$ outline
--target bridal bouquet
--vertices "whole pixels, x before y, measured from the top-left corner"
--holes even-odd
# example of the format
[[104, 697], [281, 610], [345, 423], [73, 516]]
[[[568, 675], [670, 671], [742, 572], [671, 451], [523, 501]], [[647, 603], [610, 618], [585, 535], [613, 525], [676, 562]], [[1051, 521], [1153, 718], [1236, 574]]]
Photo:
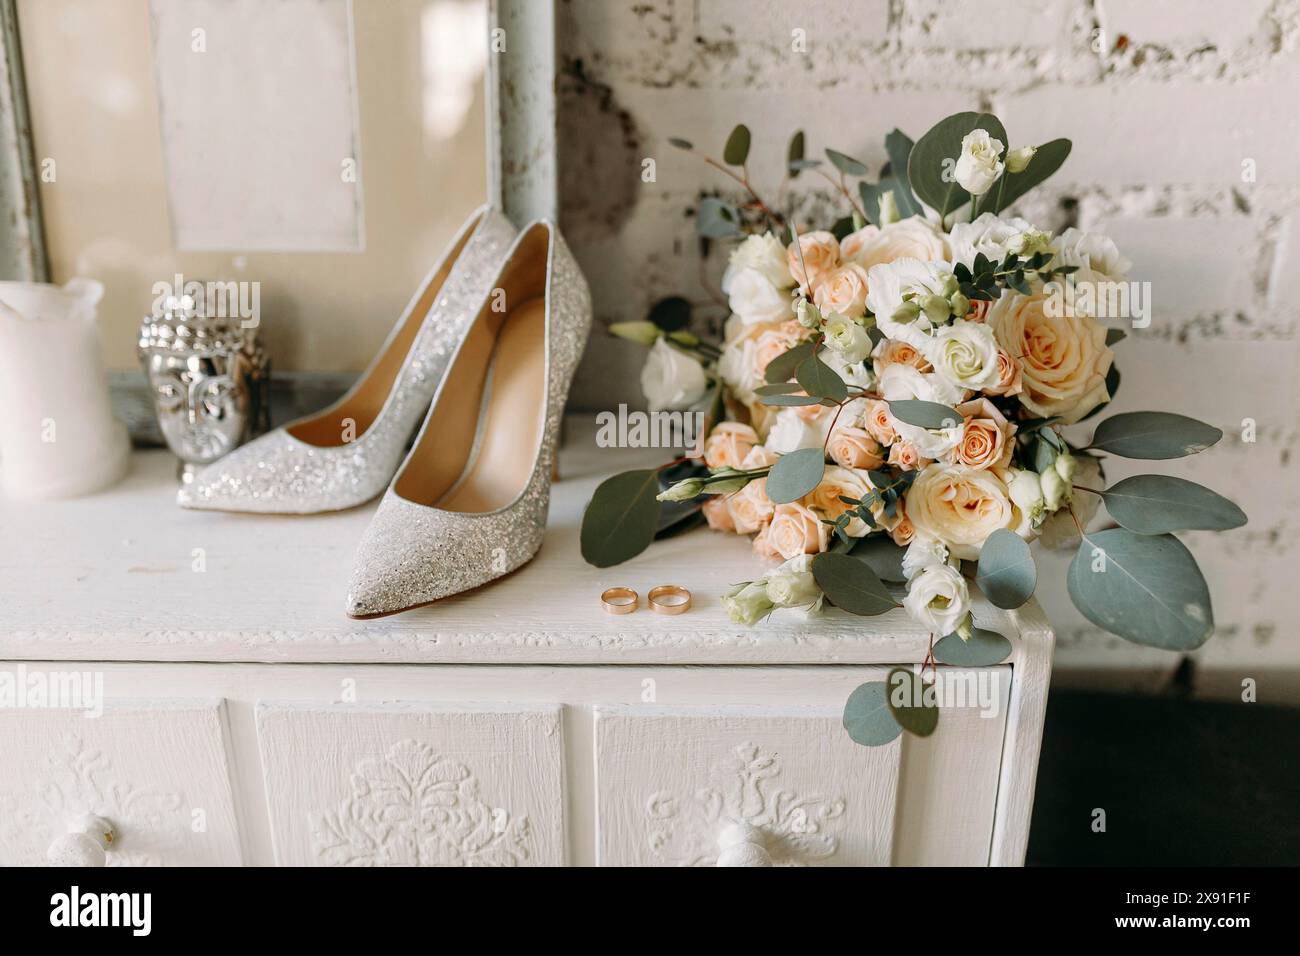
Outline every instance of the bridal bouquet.
[[[1197, 648], [1214, 630], [1209, 591], [1194, 558], [1172, 532], [1233, 529], [1247, 520], [1234, 504], [1209, 489], [1177, 477], [1142, 475], [1105, 486], [1103, 458], [1170, 459], [1197, 453], [1221, 438], [1219, 429], [1167, 411], [1130, 412], [1085, 426], [1115, 396], [1120, 380], [1111, 348], [1124, 338], [1118, 322], [1142, 317], [1140, 287], [1127, 279], [1128, 262], [1107, 237], [1068, 228], [1056, 235], [1004, 210], [1061, 166], [1071, 147], [1067, 140], [1014, 149], [996, 116], [963, 112], [941, 121], [915, 144], [896, 129], [885, 141], [889, 161], [873, 184], [863, 163], [832, 149], [823, 160], [805, 158], [802, 133], [789, 145], [787, 180], [809, 171], [826, 179], [850, 207], [830, 228], [802, 230], [762, 200], [748, 181], [749, 130], [737, 126], [715, 166], [744, 187], [745, 200], [704, 197], [696, 211], [698, 232], [708, 241], [736, 240], [722, 283], [728, 315], [722, 342], [706, 343], [689, 328], [691, 306], [677, 297], [656, 304], [648, 321], [617, 324], [611, 330], [651, 348], [642, 379], [652, 410], [709, 407], [700, 448], [664, 469], [619, 474], [598, 487], [585, 515], [581, 541], [587, 561], [604, 567], [636, 555], [658, 535], [698, 520], [718, 532], [750, 536], [754, 551], [775, 565], [755, 581], [737, 583], [721, 600], [734, 621], [754, 626], [777, 607], [818, 613], [826, 601], [851, 614], [876, 615], [900, 606], [886, 582], [907, 587], [900, 605], [933, 635], [925, 663], [992, 664], [1011, 651], [1006, 638], [973, 626], [971, 581], [999, 608], [1017, 609], [1034, 595], [1037, 573], [1029, 542], [1078, 543], [1067, 581], [1072, 601], [1092, 623], [1137, 643], [1178, 650]], [[932, 732], [938, 711], [886, 701], [883, 683], [858, 688], [845, 711], [845, 725], [858, 742], [879, 743], [906, 730]], [[1102, 502], [1114, 524], [1102, 530], [1088, 530]]]

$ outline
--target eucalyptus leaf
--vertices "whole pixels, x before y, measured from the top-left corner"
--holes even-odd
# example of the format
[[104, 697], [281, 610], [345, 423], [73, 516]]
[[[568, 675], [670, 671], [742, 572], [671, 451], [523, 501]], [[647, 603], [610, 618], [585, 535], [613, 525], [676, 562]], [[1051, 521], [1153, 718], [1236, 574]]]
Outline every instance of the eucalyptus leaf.
[[882, 581], [897, 583], [905, 583], [906, 577], [902, 568], [902, 558], [907, 549], [894, 543], [889, 536], [882, 534], [871, 534], [858, 539], [850, 552], [852, 558], [866, 562]]
[[751, 136], [749, 128], [743, 124], [739, 124], [731, 132], [726, 142], [723, 153], [724, 162], [733, 166], [743, 166], [747, 159], [751, 144]]
[[1162, 460], [1182, 457], [1198, 453], [1220, 441], [1222, 433], [1219, 429], [1189, 417], [1167, 412], [1143, 411], [1118, 414], [1098, 424], [1090, 449], [1135, 459]]
[[990, 602], [1001, 609], [1015, 609], [1025, 604], [1033, 594], [1036, 586], [1036, 567], [1027, 542], [1014, 532], [1007, 529], [997, 529], [987, 537], [980, 551], [976, 582]]
[[773, 407], [803, 407], [822, 404], [822, 399], [814, 396], [787, 394], [774, 394], [770, 395], [760, 395], [759, 400], [761, 404]]
[[851, 693], [845, 705], [843, 715], [843, 725], [849, 736], [854, 742], [864, 746], [879, 746], [891, 742], [901, 734], [902, 728], [890, 711], [887, 702], [887, 688], [883, 680], [862, 684]]
[[800, 129], [793, 136], [789, 144], [787, 152], [787, 170], [792, 180], [796, 178], [803, 169], [802, 162], [805, 157], [805, 133]]
[[894, 668], [888, 674], [886, 680], [886, 701], [892, 716], [903, 729], [917, 736], [927, 737], [933, 733], [937, 726], [939, 713], [933, 685], [926, 685], [919, 674], [907, 668]]
[[894, 199], [901, 218], [906, 218], [923, 213], [920, 203], [915, 197], [908, 178], [908, 169], [911, 152], [915, 144], [906, 134], [896, 128], [886, 135], [885, 143], [886, 151], [889, 158], [888, 173], [883, 173], [878, 187], [881, 192], [894, 191]]
[[948, 665], [970, 667], [992, 666], [1002, 662], [1009, 656], [1012, 650], [1011, 642], [1001, 634], [981, 628], [973, 628], [971, 636], [968, 640], [964, 640], [957, 634], [950, 634], [935, 643], [933, 651], [935, 660]]
[[802, 391], [802, 386], [796, 382], [779, 382], [777, 383], [767, 384], [754, 389], [756, 395], [761, 396], [782, 395], [796, 393]]
[[765, 487], [768, 496], [776, 505], [796, 501], [814, 490], [821, 481], [825, 469], [824, 453], [821, 448], [804, 448], [779, 456], [768, 474]]
[[1004, 127], [997, 117], [987, 113], [963, 112], [948, 117], [938, 123], [915, 143], [910, 153], [907, 170], [911, 188], [921, 200], [945, 216], [969, 201], [970, 196], [956, 181], [954, 176], [955, 162], [960, 157], [962, 138], [977, 128], [983, 129], [1007, 146], [1009, 141]]
[[1085, 535], [1066, 575], [1070, 597], [1080, 612], [1097, 626], [1135, 643], [1169, 650], [1186, 651], [1202, 646], [1214, 630], [1210, 593], [1200, 570], [1188, 549], [1172, 535], [1140, 535], [1122, 527]]
[[651, 543], [658, 526], [660, 511], [658, 473], [654, 470], [636, 470], [617, 474], [607, 479], [597, 487], [584, 513], [580, 534], [581, 553], [587, 562], [597, 567], [611, 567], [636, 556]]
[[847, 388], [842, 378], [815, 355], [811, 355], [799, 364], [795, 372], [796, 379], [809, 395], [841, 401], [847, 398]]
[[869, 171], [866, 166], [856, 159], [838, 151], [827, 148], [825, 153], [830, 162], [839, 170], [849, 176], [860, 177], [868, 175]]
[[669, 137], [668, 142], [675, 147], [684, 150], [692, 150], [694, 147], [690, 141], [677, 137]]
[[[824, 552], [813, 557], [812, 568], [815, 581], [833, 604], [849, 613], [864, 616], [874, 616], [896, 608], [897, 604], [885, 586], [866, 562], [842, 553]], [[770, 477], [767, 485], [770, 490]]]
[[1102, 493], [1110, 515], [1122, 526], [1139, 534], [1162, 534], [1176, 531], [1197, 530], [1225, 530], [1242, 526], [1248, 521], [1245, 513], [1232, 501], [1197, 483], [1177, 477], [1158, 475], [1140, 475], [1124, 479]]
[[770, 361], [765, 370], [764, 376], [767, 383], [779, 383], [784, 382], [794, 376], [796, 368], [806, 358], [814, 354], [817, 345], [811, 341], [807, 341], [793, 347]]
[[944, 404], [916, 399], [889, 401], [889, 411], [899, 420], [907, 424], [927, 429], [953, 428], [962, 422], [962, 416], [954, 409]]
[[1105, 345], [1109, 347], [1120, 342], [1127, 338], [1127, 334], [1124, 330], [1115, 328], [1107, 328], [1105, 335]]
[[1071, 140], [1061, 138], [1051, 141], [1038, 147], [1027, 167], [1020, 173], [1005, 172], [983, 197], [978, 208], [979, 212], [990, 211], [999, 212], [1014, 204], [1021, 197], [1055, 173], [1063, 164], [1068, 157], [1072, 147]]

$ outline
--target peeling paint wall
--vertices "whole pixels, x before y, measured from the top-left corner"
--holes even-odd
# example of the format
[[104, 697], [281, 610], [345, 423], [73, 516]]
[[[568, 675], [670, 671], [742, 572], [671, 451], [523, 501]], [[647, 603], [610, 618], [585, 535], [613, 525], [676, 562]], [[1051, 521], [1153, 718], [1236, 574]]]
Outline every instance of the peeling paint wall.
[[[1296, 328], [1300, 305], [1300, 115], [1293, 106], [1300, 79], [1300, 0], [873, 0], [785, 3], [768, 0], [558, 0], [562, 223], [593, 284], [599, 322], [640, 319], [652, 301], [675, 291], [708, 302], [701, 274], [715, 284], [725, 262], [718, 250], [702, 265], [688, 212], [703, 188], [737, 196], [724, 177], [666, 143], [677, 135], [717, 153], [730, 127], [744, 121], [754, 131], [751, 176], [772, 195], [780, 181], [787, 137], [802, 127], [813, 153], [831, 145], [879, 168], [885, 134], [896, 125], [916, 137], [949, 112], [978, 107], [998, 113], [1017, 145], [1068, 136], [1075, 148], [1063, 171], [1024, 201], [1019, 211], [1042, 224], [1105, 230], [1134, 262], [1134, 278], [1152, 281], [1154, 321], [1116, 348], [1125, 380], [1114, 410], [1169, 409], [1204, 418], [1225, 430], [1224, 442], [1197, 458], [1151, 467], [1115, 461], [1111, 478], [1153, 470], [1186, 476], [1236, 498], [1252, 518], [1247, 528], [1226, 535], [1188, 534], [1212, 587], [1219, 632], [1196, 656], [1201, 687], [1236, 696], [1243, 676], [1260, 680], [1260, 700], [1300, 699], [1300, 636], [1293, 627], [1300, 534], [1300, 482], [1295, 463], [1300, 392]], [[1100, 633], [1071, 608], [1063, 583], [1068, 554], [1042, 559], [1040, 597], [1059, 630], [1058, 679], [1123, 664], [1122, 681], [1150, 686], [1166, 681], [1178, 658], [1141, 650]], [[640, 348], [596, 333], [575, 388], [574, 404], [592, 410], [639, 402]], [[808, 216], [844, 210], [806, 175], [793, 197]], [[805, 31], [807, 53], [791, 50], [795, 30]], [[645, 159], [655, 160], [655, 182], [641, 179]], [[1241, 440], [1246, 419], [1256, 423], [1255, 442]]]

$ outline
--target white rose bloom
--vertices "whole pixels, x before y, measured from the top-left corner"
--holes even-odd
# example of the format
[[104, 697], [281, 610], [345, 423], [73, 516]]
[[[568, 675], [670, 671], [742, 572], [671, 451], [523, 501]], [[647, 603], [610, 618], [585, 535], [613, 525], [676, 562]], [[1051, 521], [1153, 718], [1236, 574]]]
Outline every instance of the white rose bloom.
[[1052, 266], [1071, 265], [1079, 267], [1079, 271], [1073, 274], [1074, 281], [1120, 281], [1126, 278], [1132, 263], [1120, 253], [1116, 245], [1109, 237], [1095, 233], [1085, 233], [1074, 227], [1069, 227], [1055, 240], [1057, 255]]
[[957, 223], [953, 225], [949, 238], [954, 260], [972, 267], [977, 253], [983, 253], [990, 261], [1001, 262], [1016, 237], [1033, 229], [1029, 222], [1018, 217], [1004, 219], [991, 212], [984, 212], [970, 223]]
[[873, 378], [872, 373], [867, 367], [862, 360], [851, 363], [840, 353], [831, 348], [819, 354], [819, 358], [829, 367], [838, 374], [847, 385], [868, 389], [872, 388]]
[[789, 319], [793, 314], [793, 301], [789, 293], [778, 288], [759, 270], [744, 267], [731, 276], [728, 284], [729, 306], [734, 314], [746, 325], [762, 322], [774, 322]]
[[948, 550], [944, 544], [936, 538], [926, 535], [916, 535], [908, 547], [902, 559], [902, 568], [905, 578], [910, 581], [925, 568], [934, 565], [942, 565], [948, 562]]
[[912, 291], [920, 296], [934, 294], [947, 298], [955, 289], [951, 264], [944, 262], [927, 262], [911, 258], [904, 258], [870, 267], [868, 274], [868, 290], [867, 305], [875, 317], [876, 325], [887, 338], [904, 341], [921, 350], [926, 346], [932, 325], [923, 312], [910, 321], [896, 321], [893, 314], [904, 304], [904, 295]]
[[641, 385], [651, 411], [686, 409], [702, 398], [707, 390], [707, 377], [701, 364], [693, 357], [668, 344], [666, 340], [660, 338], [651, 349], [641, 373]]
[[729, 264], [722, 281], [723, 292], [729, 294], [732, 280], [741, 270], [750, 269], [758, 271], [777, 289], [791, 289], [795, 283], [788, 267], [786, 249], [780, 241], [769, 232], [762, 235], [750, 235], [734, 249], [729, 258]]
[[996, 386], [1000, 380], [999, 347], [992, 330], [985, 324], [959, 320], [949, 326], [939, 328], [924, 354], [934, 367], [936, 373], [954, 386], [977, 391]]
[[816, 583], [812, 570], [813, 554], [801, 554], [789, 560], [770, 572], [765, 577], [768, 599], [777, 607], [804, 607], [820, 603], [823, 593]]
[[[881, 373], [876, 387], [880, 395], [886, 402], [915, 399], [953, 406], [961, 402], [963, 395], [962, 390], [934, 373], [922, 373], [913, 366], [896, 363], [887, 366]], [[963, 432], [962, 422], [958, 420], [951, 428], [929, 430], [900, 421], [891, 414], [889, 418], [900, 438], [912, 443], [922, 457], [936, 460], [960, 443]]]
[[982, 129], [975, 129], [963, 138], [961, 154], [957, 161], [953, 175], [960, 186], [974, 196], [980, 196], [987, 192], [1004, 170], [1004, 164], [1000, 158], [1005, 145]]
[[832, 315], [824, 324], [827, 345], [832, 349], [848, 364], [862, 363], [871, 352], [872, 342], [865, 328], [856, 321], [841, 315]]
[[904, 606], [913, 617], [938, 635], [943, 636], [954, 633], [965, 620], [970, 611], [970, 603], [968, 586], [965, 578], [959, 571], [945, 564], [935, 564], [923, 568], [910, 583]]
[[767, 450], [776, 454], [786, 454], [804, 448], [822, 447], [825, 442], [830, 422], [830, 415], [823, 414], [813, 421], [809, 421], [799, 414], [797, 408], [787, 407], [777, 413], [770, 428], [764, 446]]

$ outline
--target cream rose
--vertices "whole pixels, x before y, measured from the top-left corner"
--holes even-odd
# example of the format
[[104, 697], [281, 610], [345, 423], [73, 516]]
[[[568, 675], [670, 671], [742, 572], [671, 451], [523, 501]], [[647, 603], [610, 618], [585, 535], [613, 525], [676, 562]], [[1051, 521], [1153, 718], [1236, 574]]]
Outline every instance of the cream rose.
[[990, 310], [988, 321], [1000, 346], [1019, 358], [1022, 387], [1019, 400], [1030, 412], [1042, 417], [1060, 417], [1065, 424], [1072, 424], [1109, 398], [1105, 383], [1114, 355], [1105, 343], [1105, 329], [1091, 317], [1081, 314], [1053, 316], [1045, 308], [1046, 297], [1040, 292], [1030, 296], [1013, 293], [1004, 295]]
[[707, 377], [701, 364], [693, 357], [668, 344], [665, 339], [659, 339], [651, 349], [642, 370], [640, 380], [650, 411], [659, 411], [669, 409], [686, 409], [702, 398], [707, 389]]
[[843, 259], [856, 263], [866, 269], [878, 264], [887, 263], [904, 258], [911, 258], [923, 261], [951, 261], [952, 257], [948, 239], [932, 223], [918, 216], [913, 216], [879, 228], [869, 225], [845, 237], [840, 246]]
[[764, 378], [767, 366], [770, 362], [798, 344], [808, 337], [809, 331], [793, 319], [774, 325], [765, 325], [755, 340], [755, 347], [752, 358], [754, 363], [751, 372], [761, 382]]
[[923, 459], [915, 445], [911, 441], [899, 440], [890, 446], [888, 458], [888, 464], [899, 468], [904, 471], [911, 471], [923, 466], [928, 461]]
[[868, 272], [858, 263], [846, 263], [825, 274], [817, 284], [813, 297], [814, 305], [825, 315], [834, 313], [851, 318], [860, 318], [865, 315], [868, 290]]
[[793, 299], [788, 293], [778, 288], [762, 273], [755, 269], [742, 269], [729, 279], [728, 304], [733, 314], [746, 324], [781, 321], [793, 316]]
[[866, 410], [863, 417], [863, 426], [873, 438], [883, 445], [890, 445], [898, 440], [898, 435], [894, 427], [894, 421], [889, 411], [887, 402], [877, 399], [868, 399]]
[[767, 495], [765, 490], [766, 478], [760, 478], [749, 482], [743, 489], [725, 498], [728, 511], [735, 531], [741, 534], [749, 534], [762, 530], [772, 517], [776, 506]]
[[889, 365], [896, 364], [909, 365], [923, 372], [933, 371], [933, 367], [923, 354], [914, 346], [909, 343], [897, 340], [884, 339], [877, 345], [873, 357], [873, 362], [877, 376]]
[[963, 416], [964, 421], [961, 441], [950, 452], [947, 460], [951, 463], [965, 465], [978, 469], [1004, 468], [1009, 464], [1014, 448], [1013, 437], [1017, 428], [987, 399], [982, 397], [956, 406], [956, 410]]
[[[808, 292], [815, 290], [822, 280], [840, 264], [841, 256], [839, 244], [832, 233], [828, 231], [813, 231], [799, 236], [799, 248], [797, 252], [793, 241], [787, 249], [787, 267], [798, 284]], [[799, 262], [802, 254], [802, 268]]]
[[736, 528], [727, 500], [721, 496], [714, 496], [707, 499], [702, 506], [702, 510], [710, 529], [725, 532], [735, 532]]
[[1020, 394], [1022, 390], [1022, 376], [1019, 362], [1004, 348], [1000, 347], [998, 351], [998, 380], [996, 384], [983, 390], [987, 395], [1004, 396], [1012, 396]]
[[704, 445], [704, 462], [712, 471], [725, 467], [739, 469], [751, 450], [758, 444], [759, 439], [753, 428], [748, 425], [732, 421], [725, 421], [720, 423], [713, 429]]
[[890, 534], [892, 539], [895, 544], [901, 547], [906, 547], [915, 539], [915, 528], [908, 517], [904, 514], [899, 521], [899, 522]]
[[[838, 466], [831, 466], [826, 469], [818, 486], [803, 499], [803, 503], [827, 518], [833, 520], [854, 506], [840, 500], [842, 496], [859, 500], [870, 494], [873, 486], [866, 472]], [[862, 537], [871, 530], [861, 518], [855, 517], [845, 530], [852, 537]], [[877, 501], [872, 507], [874, 513], [881, 508]]]
[[994, 530], [1013, 527], [1019, 522], [1004, 482], [993, 472], [964, 466], [934, 463], [923, 469], [907, 493], [907, 513], [918, 533], [937, 538], [947, 545], [952, 556], [965, 560], [977, 559], [983, 543]]
[[[905, 365], [890, 365], [880, 374], [877, 390], [886, 402], [915, 399], [953, 406], [966, 397], [963, 390], [941, 378], [937, 373], [922, 373], [913, 367]], [[920, 456], [937, 460], [957, 444], [961, 436], [961, 423], [955, 420], [950, 428], [928, 429], [903, 422], [890, 414], [891, 425], [901, 439], [914, 445]]]
[[777, 506], [767, 533], [771, 548], [787, 561], [799, 554], [815, 554], [825, 551], [828, 545], [828, 528], [812, 510], [805, 505], [796, 502], [783, 504]]
[[846, 468], [877, 469], [883, 464], [881, 445], [863, 428], [852, 426], [838, 425], [831, 433], [827, 449], [829, 456], [839, 465]]
[[785, 247], [771, 232], [760, 235], [750, 235], [731, 252], [727, 271], [724, 275], [722, 285], [724, 293], [730, 291], [730, 277], [744, 269], [758, 270], [776, 289], [789, 290], [795, 283], [787, 264]]

